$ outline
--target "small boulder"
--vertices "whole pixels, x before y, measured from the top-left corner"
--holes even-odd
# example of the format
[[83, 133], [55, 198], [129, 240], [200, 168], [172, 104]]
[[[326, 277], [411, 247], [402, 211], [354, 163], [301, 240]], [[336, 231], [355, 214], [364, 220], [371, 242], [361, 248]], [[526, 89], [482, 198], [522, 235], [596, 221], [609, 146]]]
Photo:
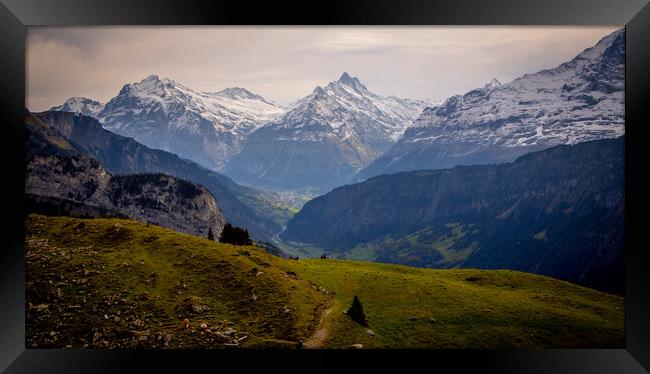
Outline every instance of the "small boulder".
[[363, 347], [363, 345], [359, 343], [355, 343], [350, 346], [351, 349], [362, 349]]
[[366, 332], [368, 336], [373, 337], [375, 336], [375, 334], [373, 330], [369, 329]]

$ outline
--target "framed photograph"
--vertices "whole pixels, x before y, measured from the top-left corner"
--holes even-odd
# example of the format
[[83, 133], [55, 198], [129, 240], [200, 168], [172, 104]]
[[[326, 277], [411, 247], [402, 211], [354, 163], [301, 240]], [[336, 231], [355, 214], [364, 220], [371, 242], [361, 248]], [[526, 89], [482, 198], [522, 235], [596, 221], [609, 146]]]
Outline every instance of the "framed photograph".
[[2, 1], [2, 121], [5, 133], [6, 242], [2, 260], [3, 319], [0, 368], [9, 372], [82, 372], [211, 370], [308, 370], [316, 364], [341, 368], [343, 357], [357, 370], [415, 365], [456, 371], [642, 373], [650, 369], [650, 312], [646, 246], [647, 182], [646, 152], [650, 48], [650, 5], [645, 1], [420, 1], [306, 4], [176, 1]]

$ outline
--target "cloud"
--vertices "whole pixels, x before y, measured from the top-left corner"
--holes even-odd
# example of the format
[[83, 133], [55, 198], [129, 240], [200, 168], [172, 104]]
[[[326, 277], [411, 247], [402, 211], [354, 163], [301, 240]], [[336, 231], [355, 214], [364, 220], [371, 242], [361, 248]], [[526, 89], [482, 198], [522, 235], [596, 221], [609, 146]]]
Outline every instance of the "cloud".
[[316, 85], [323, 85], [338, 78], [344, 70], [357, 77], [370, 89], [380, 94], [406, 97], [442, 99], [481, 86], [494, 77], [506, 82], [520, 75], [552, 67], [570, 59], [616, 28], [612, 27], [295, 27], [248, 27], [204, 26], [121, 27], [29, 27], [27, 35], [27, 100], [30, 110], [42, 110], [59, 104], [70, 96], [85, 96], [107, 102], [126, 83], [138, 81], [152, 73], [173, 79], [191, 88], [206, 91], [215, 91], [231, 86], [241, 86], [278, 102], [287, 103], [311, 92]]

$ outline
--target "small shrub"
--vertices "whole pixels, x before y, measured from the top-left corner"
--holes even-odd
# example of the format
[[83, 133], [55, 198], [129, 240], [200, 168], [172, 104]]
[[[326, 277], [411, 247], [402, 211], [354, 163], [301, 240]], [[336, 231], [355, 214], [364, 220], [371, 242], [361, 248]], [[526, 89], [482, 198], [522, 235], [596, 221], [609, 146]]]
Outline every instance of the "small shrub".
[[354, 296], [353, 302], [346, 312], [347, 315], [351, 317], [352, 320], [358, 323], [363, 326], [368, 326], [368, 324], [365, 313], [364, 313], [362, 304], [357, 296]]

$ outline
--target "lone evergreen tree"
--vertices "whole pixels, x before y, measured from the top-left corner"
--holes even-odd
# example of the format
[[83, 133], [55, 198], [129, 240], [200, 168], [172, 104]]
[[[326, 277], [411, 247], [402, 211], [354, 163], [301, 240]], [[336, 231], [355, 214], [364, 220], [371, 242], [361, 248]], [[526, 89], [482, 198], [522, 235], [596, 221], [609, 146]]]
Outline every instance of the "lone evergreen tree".
[[363, 310], [363, 307], [358, 297], [354, 296], [353, 302], [346, 312], [348, 316], [350, 316], [352, 320], [364, 326], [368, 326], [365, 314]]
[[252, 245], [252, 241], [247, 230], [234, 226], [233, 227], [230, 223], [226, 223], [219, 238], [219, 242], [232, 244], [237, 245]]
[[209, 228], [209, 231], [207, 237], [210, 240], [214, 240], [214, 235], [211, 228]]

